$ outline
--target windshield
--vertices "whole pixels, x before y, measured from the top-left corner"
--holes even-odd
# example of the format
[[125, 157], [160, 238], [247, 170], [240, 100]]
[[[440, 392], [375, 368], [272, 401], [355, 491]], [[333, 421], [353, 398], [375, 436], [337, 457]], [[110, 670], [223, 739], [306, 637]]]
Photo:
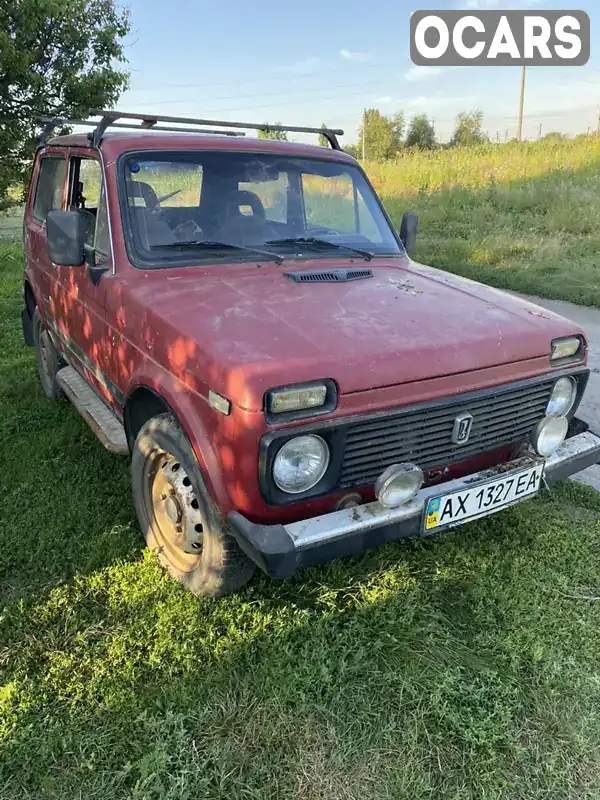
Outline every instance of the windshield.
[[283, 156], [279, 154], [206, 151], [155, 153], [130, 154], [124, 159], [121, 173], [126, 199], [126, 233], [134, 261], [145, 267], [256, 259], [273, 255], [274, 262], [289, 258], [370, 258], [380, 255], [396, 255], [402, 252], [376, 197], [359, 169], [353, 165], [331, 160]]

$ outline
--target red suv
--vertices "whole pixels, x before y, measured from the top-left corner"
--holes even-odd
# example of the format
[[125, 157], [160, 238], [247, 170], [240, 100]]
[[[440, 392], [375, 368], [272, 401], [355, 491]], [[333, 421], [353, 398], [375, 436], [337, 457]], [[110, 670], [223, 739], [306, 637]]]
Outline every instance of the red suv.
[[54, 127], [68, 121], [48, 120], [38, 148], [25, 215], [24, 337], [35, 349], [40, 380], [48, 397], [68, 396], [108, 450], [131, 456], [134, 503], [146, 540], [166, 568], [192, 592], [217, 596], [240, 588], [258, 566], [273, 577], [286, 577], [302, 567], [411, 534], [429, 535], [513, 504], [552, 482], [600, 461], [600, 441], [575, 414], [588, 378], [585, 335], [576, 325], [512, 296], [410, 260], [416, 234], [416, 215], [406, 213], [398, 235], [360, 165], [340, 149], [336, 130], [288, 128], [327, 136], [332, 148], [246, 138], [240, 129], [266, 126], [91, 111], [90, 133], [47, 138]]

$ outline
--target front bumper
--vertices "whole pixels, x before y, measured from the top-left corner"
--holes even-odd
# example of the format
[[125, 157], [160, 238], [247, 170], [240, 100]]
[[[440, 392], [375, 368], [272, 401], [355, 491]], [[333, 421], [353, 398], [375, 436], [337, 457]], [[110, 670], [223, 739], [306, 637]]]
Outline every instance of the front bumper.
[[[492, 479], [513, 469], [522, 469], [539, 462], [539, 458], [526, 456], [508, 464], [441, 484], [424, 488], [406, 505], [391, 510], [375, 502], [284, 525], [262, 525], [253, 523], [237, 512], [230, 513], [228, 519], [238, 544], [254, 562], [270, 576], [276, 578], [289, 577], [302, 567], [324, 562], [380, 545], [385, 542], [423, 533], [422, 520], [426, 503], [433, 496], [459, 491], [476, 482]], [[600, 462], [600, 437], [588, 430], [567, 440], [545, 463], [545, 481], [551, 484]]]

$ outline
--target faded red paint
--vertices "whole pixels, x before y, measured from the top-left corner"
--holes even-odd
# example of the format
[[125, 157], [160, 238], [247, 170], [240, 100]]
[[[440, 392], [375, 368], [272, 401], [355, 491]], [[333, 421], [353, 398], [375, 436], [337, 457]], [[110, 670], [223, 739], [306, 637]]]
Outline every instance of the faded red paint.
[[[253, 521], [290, 521], [332, 510], [340, 494], [276, 509], [266, 504], [259, 493], [257, 475], [259, 441], [269, 429], [262, 410], [264, 393], [271, 387], [331, 377], [339, 388], [339, 404], [331, 419], [382, 410], [485, 388], [550, 372], [549, 353], [552, 338], [583, 333], [578, 327], [549, 312], [540, 318], [526, 302], [464, 279], [414, 263], [408, 257], [378, 258], [369, 263], [376, 275], [370, 281], [342, 284], [294, 284], [281, 274], [295, 268], [340, 266], [340, 259], [296, 262], [289, 257], [283, 266], [260, 262], [143, 271], [131, 266], [124, 246], [114, 161], [124, 150], [187, 149], [253, 150], [315, 156], [315, 148], [291, 143], [180, 135], [108, 133], [101, 146], [112, 232], [114, 268], [94, 287], [86, 270], [52, 266], [48, 258], [44, 227], [32, 218], [30, 197], [26, 211], [26, 274], [43, 316], [55, 323], [126, 398], [138, 385], [154, 389], [173, 409], [190, 439], [215, 500], [224, 514], [235, 508]], [[57, 139], [41, 152], [67, 157], [71, 154], [99, 157], [83, 135]], [[511, 456], [504, 450], [451, 468], [446, 479], [484, 467]], [[75, 363], [120, 416], [124, 412], [102, 381], [81, 362]], [[210, 388], [228, 398], [233, 405], [230, 416], [221, 415], [207, 403]], [[354, 163], [347, 154], [319, 149], [318, 156]], [[365, 501], [373, 497], [373, 487], [358, 487]], [[291, 428], [307, 422], [287, 423]]]

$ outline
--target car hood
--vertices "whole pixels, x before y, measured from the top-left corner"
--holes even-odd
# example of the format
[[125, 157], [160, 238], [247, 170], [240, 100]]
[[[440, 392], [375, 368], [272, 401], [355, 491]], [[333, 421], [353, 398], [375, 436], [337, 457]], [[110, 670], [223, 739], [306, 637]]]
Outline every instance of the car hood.
[[272, 387], [333, 377], [342, 394], [467, 372], [548, 355], [553, 338], [582, 332], [575, 324], [526, 301], [475, 282], [421, 265], [407, 258], [379, 259], [372, 262], [373, 278], [337, 283], [296, 283], [283, 275], [287, 271], [351, 266], [337, 260], [305, 262], [282, 267], [262, 266], [180, 270], [168, 276], [161, 269], [130, 287], [132, 302], [142, 304], [149, 327], [166, 333], [155, 337], [156, 356], [174, 372], [188, 371], [239, 406], [253, 410], [261, 409], [265, 391]]

